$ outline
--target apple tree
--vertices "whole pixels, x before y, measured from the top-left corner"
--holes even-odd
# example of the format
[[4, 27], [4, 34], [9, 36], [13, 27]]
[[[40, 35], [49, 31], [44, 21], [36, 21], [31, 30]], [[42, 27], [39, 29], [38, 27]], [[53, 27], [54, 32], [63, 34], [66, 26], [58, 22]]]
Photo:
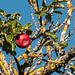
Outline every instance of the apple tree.
[[[55, 72], [62, 75], [70, 75], [75, 74], [75, 63], [74, 65], [75, 57], [75, 48], [74, 44], [71, 48], [69, 45], [70, 39], [69, 39], [74, 33], [75, 27], [73, 26], [74, 29], [70, 30], [71, 26], [71, 18], [73, 13], [75, 9], [75, 7], [73, 7], [72, 0], [54, 0], [47, 5], [45, 0], [42, 0], [41, 7], [39, 4], [38, 0], [28, 0], [29, 3], [31, 7], [31, 16], [34, 23], [34, 24], [29, 22], [24, 25], [22, 25], [19, 21], [21, 18], [21, 17], [20, 13], [17, 13], [17, 12], [13, 14], [6, 13], [4, 10], [0, 9], [0, 14], [3, 18], [4, 19], [0, 18], [0, 47], [2, 48], [0, 51], [0, 75], [50, 75], [54, 73]], [[21, 48], [19, 49], [25, 48], [25, 52], [21, 55], [18, 56], [20, 57], [16, 57], [17, 53], [19, 53], [15, 50], [17, 46], [18, 47]], [[2, 51], [6, 52], [6, 54], [10, 54], [10, 63], [7, 63], [6, 58], [5, 60], [6, 56], [5, 56]], [[63, 22], [60, 21], [63, 14], [64, 9], [66, 9], [65, 15], [66, 13], [67, 15]], [[57, 18], [55, 22], [53, 20], [53, 15], [56, 14]], [[18, 70], [15, 69], [14, 64], [15, 62]], [[36, 32], [33, 31], [35, 30], [30, 27], [35, 26], [35, 28]], [[24, 59], [24, 62], [22, 63], [20, 63], [20, 59], [21, 60]], [[33, 42], [37, 40], [37, 39], [39, 40], [35, 43], [37, 44], [33, 44]], [[35, 16], [37, 17], [38, 21], [38, 22], [36, 21]], [[32, 46], [32, 45], [34, 45], [33, 49]], [[66, 5], [63, 4], [66, 3]], [[11, 59], [14, 58], [14, 60]], [[55, 58], [54, 56], [55, 54]], [[19, 17], [19, 20], [18, 19]]]

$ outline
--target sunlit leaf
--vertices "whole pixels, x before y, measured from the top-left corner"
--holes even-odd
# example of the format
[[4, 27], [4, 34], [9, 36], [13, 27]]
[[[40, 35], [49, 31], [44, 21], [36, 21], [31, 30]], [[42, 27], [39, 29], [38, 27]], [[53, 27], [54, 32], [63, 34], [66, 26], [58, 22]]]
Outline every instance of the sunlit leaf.
[[4, 23], [3, 25], [2, 23], [2, 28], [6, 28], [9, 29], [15, 27], [16, 23], [16, 20], [12, 19], [10, 19], [5, 22]]
[[22, 30], [22, 26], [20, 25], [17, 27], [17, 31], [21, 31]]
[[11, 42], [12, 40], [12, 34], [8, 34], [6, 38], [7, 40], [7, 42]]
[[47, 10], [45, 7], [43, 10], [44, 15], [45, 13], [46, 15]]
[[4, 13], [5, 12], [1, 9], [0, 8], [0, 13]]
[[36, 12], [35, 11], [34, 15], [39, 16], [43, 16], [44, 14], [40, 11]]
[[51, 6], [55, 8], [55, 9], [60, 8], [67, 8], [65, 6], [61, 4], [59, 4]]
[[20, 13], [15, 12], [17, 13], [12, 14], [11, 19], [17, 19], [17, 15], [18, 16], [20, 21], [21, 17]]
[[16, 50], [15, 49], [15, 44], [13, 40], [11, 43], [12, 47], [12, 51]]
[[56, 42], [58, 39], [56, 35], [57, 34], [55, 34], [52, 32], [45, 32], [45, 35], [49, 36]]
[[55, 0], [51, 3], [52, 5], [55, 4], [65, 2], [67, 2], [67, 0]]
[[63, 49], [66, 47], [68, 47], [68, 43], [66, 43], [62, 41], [59, 43], [59, 47], [60, 45], [62, 50]]
[[5, 19], [6, 18], [6, 14], [1, 8], [0, 10], [0, 15]]
[[13, 34], [16, 34], [16, 29], [14, 27], [12, 30]]
[[[59, 4], [57, 3], [67, 2], [67, 0], [55, 0], [50, 4], [48, 6], [48, 10], [57, 5]], [[64, 8], [66, 7], [61, 6]]]
[[10, 27], [9, 26], [8, 24], [2, 24], [0, 27], [5, 29], [6, 28]]
[[14, 20], [11, 25], [12, 25], [12, 28], [16, 28], [17, 26], [17, 20]]
[[68, 47], [68, 44], [62, 41], [58, 44], [61, 46], [65, 46]]
[[28, 23], [24, 25], [23, 28], [25, 29], [29, 29], [33, 24], [32, 23]]
[[15, 20], [14, 19], [10, 19], [6, 21], [5, 24], [11, 25]]

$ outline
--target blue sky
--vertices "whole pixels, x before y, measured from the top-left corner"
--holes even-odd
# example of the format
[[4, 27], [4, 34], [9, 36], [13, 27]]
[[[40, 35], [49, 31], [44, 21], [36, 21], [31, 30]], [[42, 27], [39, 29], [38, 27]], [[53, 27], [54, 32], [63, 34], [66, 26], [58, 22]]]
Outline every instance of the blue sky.
[[[0, 9], [4, 10], [6, 13], [11, 13], [12, 14], [16, 12], [20, 13], [21, 15], [21, 20], [18, 22], [21, 22], [22, 25], [25, 25], [27, 23], [33, 23], [33, 21], [31, 15], [31, 8], [28, 2], [28, 0], [1, 0], [0, 3]], [[70, 47], [73, 47], [71, 46], [75, 45], [75, 32], [72, 37], [71, 35], [71, 39], [70, 37], [71, 41], [68, 41]], [[16, 48], [17, 54], [16, 58], [17, 57], [25, 52], [26, 49], [21, 49], [17, 47]], [[74, 22], [75, 10], [72, 15], [70, 29], [73, 30], [74, 26]], [[64, 12], [61, 17], [60, 22], [62, 23], [67, 16], [66, 12], [67, 14], [66, 9], [64, 9], [64, 11], [62, 12]], [[57, 18], [58, 14], [53, 14], [52, 19], [54, 22], [55, 24], [56, 22], [58, 18], [58, 16]], [[38, 43], [35, 43], [39, 40], [38, 39], [32, 43], [32, 50], [34, 46], [35, 48], [35, 45]], [[6, 52], [2, 52], [4, 53], [6, 57], [6, 59], [8, 62], [9, 64], [9, 58], [8, 60], [9, 56], [10, 55], [5, 54], [5, 53]], [[49, 1], [54, 1], [52, 0], [45, 0], [47, 4], [52, 3]], [[34, 34], [36, 30], [35, 31], [35, 26], [32, 26], [31, 29], [34, 29]], [[39, 5], [41, 5], [42, 0], [37, 0], [39, 1]], [[73, 4], [73, 8], [75, 5], [75, 0], [73, 0], [73, 3], [72, 1]], [[37, 21], [37, 17], [35, 17], [36, 22]], [[55, 59], [55, 57], [57, 56], [53, 55], [54, 59]], [[64, 50], [69, 49], [69, 47], [67, 48]], [[66, 3], [62, 3], [65, 5], [66, 5]], [[15, 67], [16, 69], [16, 64], [14, 65]], [[58, 36], [60, 37], [59, 33]], [[21, 60], [20, 63], [22, 62]], [[39, 8], [41, 8], [40, 6]], [[45, 48], [44, 49], [45, 51]]]

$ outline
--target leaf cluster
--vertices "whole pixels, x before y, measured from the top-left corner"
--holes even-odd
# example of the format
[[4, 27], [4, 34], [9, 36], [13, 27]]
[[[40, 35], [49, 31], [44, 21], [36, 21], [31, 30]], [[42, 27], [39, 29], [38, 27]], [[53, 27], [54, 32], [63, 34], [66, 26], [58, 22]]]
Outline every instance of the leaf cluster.
[[4, 19], [4, 21], [2, 21], [1, 17], [0, 20], [0, 37], [2, 40], [3, 45], [2, 43], [2, 48], [5, 52], [6, 50], [6, 53], [10, 53], [14, 55], [16, 55], [15, 48], [16, 48], [15, 43], [15, 37], [19, 34], [21, 34], [25, 32], [26, 30], [26, 32], [30, 37], [33, 33], [34, 32], [30, 29], [29, 29], [33, 24], [32, 23], [28, 23], [22, 26], [20, 22], [18, 22], [18, 18], [16, 17], [19, 17], [19, 21], [21, 19], [21, 15], [18, 13], [17, 12], [11, 15], [12, 14], [7, 14], [6, 12], [1, 9], [0, 10], [0, 14]]
[[[52, 3], [46, 6], [46, 5], [44, 1], [42, 2], [42, 7], [44, 7], [44, 9], [42, 11], [38, 11], [33, 14], [37, 16], [43, 16], [43, 15], [46, 15], [45, 17], [50, 15], [49, 14], [47, 14], [48, 12], [47, 11], [49, 11], [51, 8], [58, 9], [58, 8], [63, 8], [63, 9], [66, 8], [63, 4], [58, 4], [63, 2], [67, 2], [67, 0], [54, 0]], [[54, 11], [54, 13], [62, 14], [62, 12], [61, 11]], [[46, 18], [46, 19], [49, 19], [49, 18]], [[47, 14], [47, 15], [46, 14]]]

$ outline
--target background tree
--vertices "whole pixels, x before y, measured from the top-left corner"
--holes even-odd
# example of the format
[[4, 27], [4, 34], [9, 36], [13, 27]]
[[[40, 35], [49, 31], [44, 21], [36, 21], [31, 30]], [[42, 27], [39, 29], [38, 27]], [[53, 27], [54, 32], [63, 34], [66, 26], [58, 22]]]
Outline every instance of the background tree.
[[[5, 12], [4, 10], [0, 9], [0, 16], [1, 14], [0, 23], [0, 48], [1, 46], [0, 55], [0, 74], [3, 75], [49, 75], [54, 73], [55, 72], [59, 73], [57, 74], [65, 75], [69, 74], [70, 75], [75, 74], [75, 67], [74, 63], [75, 59], [74, 60], [75, 54], [75, 48], [74, 44], [71, 48], [69, 48], [70, 46], [69, 44], [70, 40], [69, 38], [74, 35], [73, 34], [75, 29], [74, 24], [72, 31], [70, 28], [72, 27], [71, 23], [72, 13], [74, 12], [75, 8], [72, 4], [72, 0], [56, 0], [52, 1], [48, 4], [43, 0], [28, 0], [29, 3], [31, 7], [31, 16], [34, 23], [29, 23], [31, 22], [24, 24], [26, 25], [22, 25], [19, 21], [21, 19], [21, 17], [20, 13], [17, 13], [17, 12], [13, 14], [12, 15]], [[6, 52], [6, 54], [8, 54], [10, 58], [10, 62], [6, 61], [5, 56], [6, 58], [5, 53], [2, 52]], [[30, 40], [27, 44], [27, 45], [18, 44], [16, 41], [17, 41], [18, 39], [21, 44], [21, 42], [25, 43], [29, 40]], [[27, 33], [25, 35], [25, 37], [30, 38], [28, 39], [24, 38], [25, 41], [21, 40], [21, 36], [24, 37], [23, 33]], [[18, 56], [17, 58], [18, 52], [21, 52], [22, 50], [21, 49], [23, 48], [24, 48], [24, 49], [24, 53]], [[65, 13], [66, 18], [65, 18], [63, 22], [61, 22], [63, 13]], [[17, 46], [20, 47], [20, 50], [20, 51], [15, 50], [19, 48], [16, 48]], [[17, 69], [15, 69], [14, 65], [16, 62]], [[23, 58], [24, 60], [21, 64], [20, 62]], [[66, 9], [66, 13], [64, 10], [61, 9]], [[32, 29], [32, 25], [34, 28], [36, 29]], [[56, 17], [52, 16], [55, 14]], [[36, 41], [37, 43], [35, 44], [34, 42]], [[57, 18], [54, 20], [52, 19]], [[27, 47], [28, 48], [26, 48], [23, 47]], [[19, 20], [18, 19], [19, 16]], [[74, 38], [73, 36], [72, 38]], [[64, 4], [65, 3], [67, 4]]]

